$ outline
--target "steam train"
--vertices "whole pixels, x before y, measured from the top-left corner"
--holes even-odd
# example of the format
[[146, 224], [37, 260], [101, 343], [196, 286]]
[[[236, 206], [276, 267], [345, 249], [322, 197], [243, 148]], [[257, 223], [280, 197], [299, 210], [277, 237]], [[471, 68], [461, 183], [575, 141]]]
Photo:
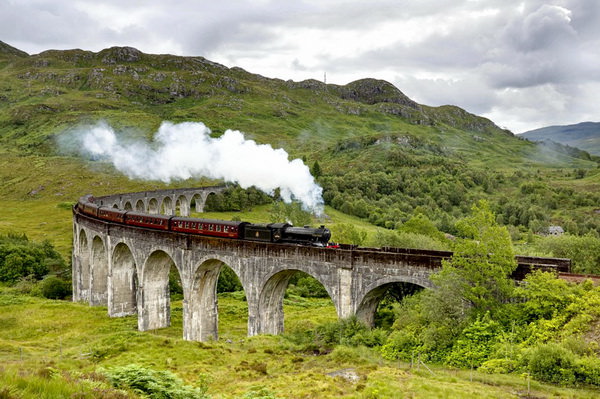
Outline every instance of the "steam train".
[[126, 211], [97, 205], [93, 196], [89, 195], [80, 198], [76, 205], [77, 211], [87, 215], [114, 222], [134, 226], [209, 236], [275, 243], [283, 243], [326, 247], [331, 236], [331, 231], [323, 226], [318, 228], [302, 227], [295, 227], [288, 223], [255, 224], [241, 221], [228, 221], [212, 219], [201, 219], [185, 217], [147, 214], [134, 211]]

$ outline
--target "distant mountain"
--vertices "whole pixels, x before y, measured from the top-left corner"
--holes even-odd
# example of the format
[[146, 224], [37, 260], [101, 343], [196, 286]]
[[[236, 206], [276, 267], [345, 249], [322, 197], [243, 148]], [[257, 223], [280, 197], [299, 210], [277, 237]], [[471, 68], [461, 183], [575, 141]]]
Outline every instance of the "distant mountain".
[[594, 155], [600, 155], [600, 122], [583, 122], [574, 125], [556, 126], [551, 126], [524, 132], [519, 136], [535, 141], [540, 141], [549, 140], [566, 145], [579, 148]]

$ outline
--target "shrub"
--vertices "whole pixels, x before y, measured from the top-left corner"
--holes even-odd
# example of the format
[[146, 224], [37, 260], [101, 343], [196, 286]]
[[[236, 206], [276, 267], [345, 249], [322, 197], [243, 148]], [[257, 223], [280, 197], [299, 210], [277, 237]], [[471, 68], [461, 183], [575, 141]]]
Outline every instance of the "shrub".
[[450, 353], [447, 359], [447, 363], [453, 365], [461, 367], [478, 367], [489, 357], [492, 352], [494, 343], [496, 342], [499, 327], [498, 323], [494, 321], [486, 314], [483, 318], [479, 318], [470, 324], [463, 330], [461, 335], [454, 344]]
[[72, 290], [71, 283], [67, 281], [62, 280], [55, 276], [49, 276], [40, 282], [40, 290], [43, 297], [50, 299], [63, 299], [72, 294]]
[[369, 328], [365, 324], [358, 320], [359, 319], [355, 316], [349, 318], [340, 320], [335, 322], [328, 323], [318, 326], [315, 332], [324, 345], [347, 344], [352, 345], [352, 339], [356, 334], [368, 332]]
[[567, 385], [575, 382], [575, 374], [576, 368], [575, 355], [559, 344], [553, 343], [548, 344], [544, 344], [533, 347], [528, 354], [528, 367], [533, 377], [541, 381]]
[[24, 277], [31, 276], [37, 280], [41, 279], [50, 269], [59, 270], [64, 269], [65, 264], [63, 259], [48, 241], [44, 241], [41, 243], [30, 242], [25, 235], [9, 234], [5, 236], [0, 236], [0, 281], [12, 284]]
[[477, 370], [488, 374], [505, 374], [510, 373], [516, 370], [518, 366], [518, 362], [512, 359], [503, 358], [501, 359], [491, 359], [484, 362]]
[[109, 379], [115, 388], [130, 389], [135, 392], [146, 396], [152, 399], [204, 399], [208, 397], [206, 394], [206, 387], [201, 388], [197, 388], [184, 384], [183, 381], [171, 372], [154, 370], [138, 365], [133, 364], [128, 366], [116, 367], [102, 371]]
[[588, 384], [599, 386], [600, 384], [600, 360], [596, 357], [585, 357], [578, 359], [576, 369], [576, 380], [583, 383]]
[[393, 332], [389, 337], [386, 344], [382, 346], [380, 350], [383, 357], [388, 360], [395, 360], [400, 359], [405, 361], [409, 361], [422, 344], [416, 336], [411, 331], [403, 330], [399, 330]]

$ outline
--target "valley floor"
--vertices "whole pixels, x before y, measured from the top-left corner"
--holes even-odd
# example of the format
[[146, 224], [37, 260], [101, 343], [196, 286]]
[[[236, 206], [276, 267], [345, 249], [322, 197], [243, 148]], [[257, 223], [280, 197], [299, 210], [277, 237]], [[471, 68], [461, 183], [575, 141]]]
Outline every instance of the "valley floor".
[[[285, 303], [286, 335], [246, 337], [246, 306], [239, 293], [219, 294], [220, 336], [218, 341], [199, 343], [182, 340], [182, 301], [174, 301], [172, 305], [172, 327], [150, 332], [138, 332], [136, 317], [109, 318], [104, 307], [90, 307], [85, 304], [40, 299], [18, 294], [12, 289], [0, 287], [0, 398], [50, 398], [137, 397], [133, 393], [114, 390], [101, 372], [114, 367], [135, 364], [157, 370], [170, 370], [189, 384], [205, 388], [209, 397], [216, 398], [405, 398], [514, 398], [525, 397], [546, 398], [591, 398], [600, 396], [599, 390], [571, 389], [541, 384], [519, 375], [488, 375], [472, 371], [443, 369], [429, 364], [414, 365], [385, 361], [373, 349], [338, 346], [328, 353], [320, 353], [294, 344], [294, 336], [325, 322], [336, 320], [335, 310], [328, 299], [309, 299], [290, 296]], [[328, 374], [346, 369], [357, 377], [355, 381]]]

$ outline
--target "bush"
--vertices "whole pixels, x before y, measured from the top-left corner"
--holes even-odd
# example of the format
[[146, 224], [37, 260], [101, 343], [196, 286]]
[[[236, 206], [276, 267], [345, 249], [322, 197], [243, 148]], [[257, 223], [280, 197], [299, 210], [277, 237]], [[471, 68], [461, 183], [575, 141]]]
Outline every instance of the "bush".
[[58, 271], [64, 269], [65, 265], [64, 261], [60, 255], [48, 241], [44, 241], [41, 243], [30, 242], [25, 235], [9, 234], [5, 236], [0, 236], [0, 282], [5, 282], [12, 284], [27, 276], [32, 276], [37, 280], [41, 279], [51, 268]]
[[380, 350], [383, 357], [388, 360], [396, 360], [398, 359], [408, 361], [412, 359], [413, 354], [418, 351], [422, 344], [412, 331], [400, 330], [393, 332], [389, 337], [386, 344], [382, 346]]
[[501, 359], [491, 359], [484, 362], [478, 369], [478, 371], [489, 374], [507, 374], [512, 372], [516, 370], [518, 366], [517, 360], [503, 358]]
[[328, 298], [329, 294], [321, 283], [313, 277], [305, 273], [299, 272], [293, 277], [294, 279], [297, 275], [297, 279], [292, 287], [292, 281], [290, 281], [290, 288], [289, 286], [290, 293], [303, 297], [308, 298]]
[[360, 333], [361, 334], [366, 333], [369, 329], [365, 324], [358, 320], [356, 316], [334, 322], [328, 323], [318, 326], [315, 332], [324, 345], [346, 344], [350, 345], [355, 344], [353, 337]]
[[527, 355], [528, 368], [533, 377], [541, 381], [567, 385], [575, 382], [576, 362], [575, 355], [559, 344], [553, 343], [545, 344], [534, 346]]
[[197, 388], [184, 384], [183, 381], [170, 371], [157, 371], [134, 364], [121, 367], [115, 367], [111, 369], [102, 371], [109, 379], [115, 388], [130, 389], [135, 392], [153, 399], [203, 399], [207, 398], [206, 391], [207, 387]]
[[579, 382], [592, 385], [600, 386], [600, 360], [596, 357], [585, 357], [578, 359], [577, 363], [576, 372], [576, 380]]
[[55, 276], [49, 276], [40, 282], [40, 291], [42, 296], [49, 299], [64, 299], [72, 294], [72, 287], [70, 282], [62, 280]]

